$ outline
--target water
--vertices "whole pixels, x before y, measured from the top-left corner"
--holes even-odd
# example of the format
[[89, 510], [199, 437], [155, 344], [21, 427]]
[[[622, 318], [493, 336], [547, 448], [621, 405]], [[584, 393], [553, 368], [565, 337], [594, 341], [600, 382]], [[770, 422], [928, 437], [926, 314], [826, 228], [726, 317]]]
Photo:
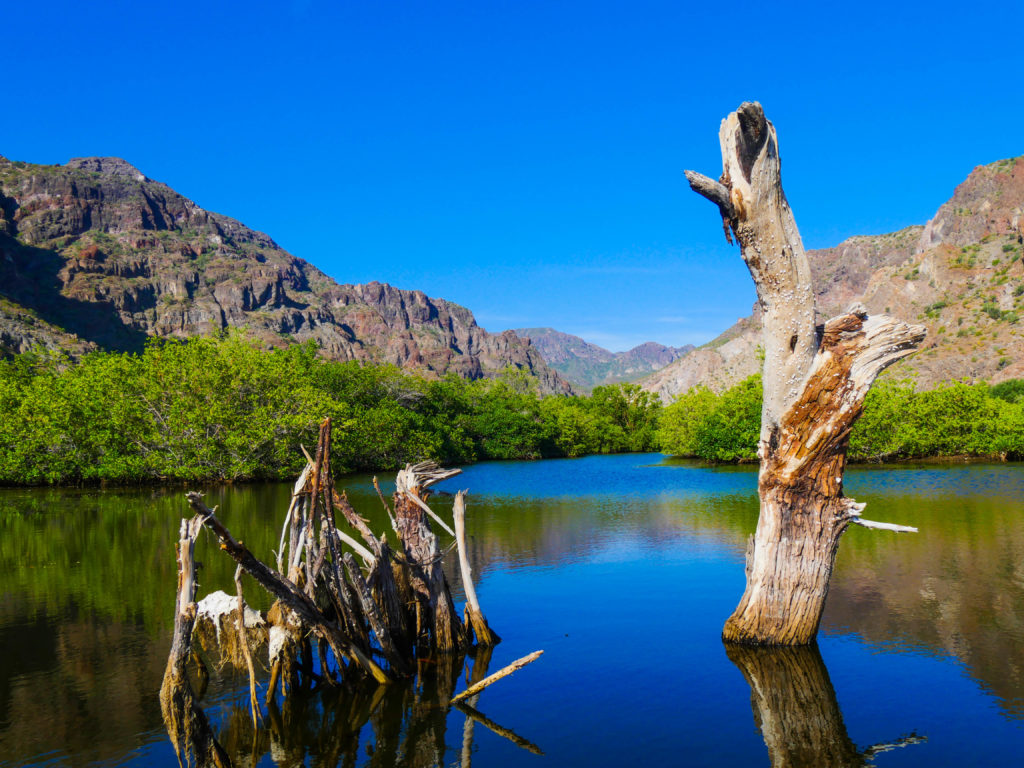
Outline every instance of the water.
[[[779, 765], [984, 766], [1018, 764], [1024, 747], [1024, 465], [969, 465], [850, 469], [846, 493], [868, 504], [865, 517], [920, 527], [919, 535], [853, 529], [843, 538], [817, 651], [727, 654], [718, 632], [743, 590], [743, 550], [757, 516], [756, 473], [752, 468], [708, 468], [652, 454], [579, 459], [480, 464], [442, 488], [469, 488], [468, 527], [480, 598], [490, 623], [504, 638], [489, 663], [492, 671], [536, 649], [546, 650], [541, 660], [485, 691], [474, 706], [545, 753], [538, 756], [476, 723], [467, 752], [475, 766], [653, 764], [735, 766]], [[189, 514], [181, 490], [6, 490], [0, 499], [0, 765], [177, 765], [160, 717], [157, 693], [168, 650], [175, 586], [174, 544], [180, 516]], [[466, 717], [438, 705], [435, 685], [462, 670], [426, 669], [423, 685], [291, 701], [254, 733], [245, 704], [245, 682], [224, 671], [215, 678], [202, 701], [222, 740], [239, 763], [266, 765], [458, 765], [463, 759]], [[254, 551], [271, 560], [290, 489], [284, 484], [209, 489], [206, 502], [219, 505], [223, 521]], [[197, 545], [202, 591], [232, 589], [233, 565], [205, 534]], [[379, 532], [388, 526], [367, 476], [344, 480], [354, 504]], [[249, 581], [246, 595], [267, 606]], [[439, 499], [434, 507], [446, 515], [450, 501]]]

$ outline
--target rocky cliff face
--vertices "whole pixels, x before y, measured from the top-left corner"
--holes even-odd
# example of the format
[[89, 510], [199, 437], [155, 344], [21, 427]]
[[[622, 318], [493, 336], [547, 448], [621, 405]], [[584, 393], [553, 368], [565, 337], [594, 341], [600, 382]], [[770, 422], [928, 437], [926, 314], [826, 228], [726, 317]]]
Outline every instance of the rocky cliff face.
[[[851, 238], [836, 247], [808, 252], [821, 321], [835, 315], [855, 301], [862, 301], [872, 313], [884, 312], [928, 327], [928, 336], [920, 351], [889, 369], [886, 376], [914, 379], [922, 389], [953, 379], [996, 382], [1024, 376], [1024, 270], [1024, 156], [976, 168], [925, 226], [910, 227], [891, 234]], [[643, 386], [668, 400], [700, 382], [719, 392], [759, 370], [760, 320], [754, 315], [741, 321], [714, 340], [644, 380]]]
[[0, 161], [0, 352], [20, 352], [36, 344], [80, 351], [95, 348], [138, 350], [147, 336], [188, 337], [238, 327], [270, 346], [314, 340], [327, 358], [391, 363], [432, 376], [452, 372], [467, 378], [490, 377], [511, 366], [535, 376], [544, 392], [567, 392], [570, 387], [545, 362], [537, 350], [511, 332], [491, 334], [479, 327], [470, 311], [452, 303], [376, 282], [365, 285], [340, 285], [308, 263], [285, 252], [271, 238], [225, 216], [209, 212], [118, 158], [79, 158], [59, 167]]
[[581, 390], [588, 391], [596, 386], [636, 380], [667, 365], [692, 349], [692, 344], [679, 348], [669, 347], [652, 342], [647, 342], [624, 352], [615, 353], [590, 343], [579, 337], [547, 328], [524, 328], [514, 331], [520, 338], [529, 339], [540, 352], [548, 364]]

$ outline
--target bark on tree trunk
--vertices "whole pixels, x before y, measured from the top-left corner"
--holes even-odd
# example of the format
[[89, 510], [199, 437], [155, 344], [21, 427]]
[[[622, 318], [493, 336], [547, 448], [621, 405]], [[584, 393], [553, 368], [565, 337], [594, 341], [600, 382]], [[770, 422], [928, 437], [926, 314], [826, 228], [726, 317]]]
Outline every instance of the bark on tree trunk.
[[861, 411], [867, 391], [881, 370], [914, 351], [926, 331], [883, 315], [870, 317], [861, 305], [854, 305], [846, 313], [817, 328], [810, 268], [796, 224], [782, 189], [776, 131], [759, 104], [747, 102], [723, 121], [720, 134], [724, 171], [718, 182], [695, 172], [686, 171], [692, 189], [718, 205], [728, 240], [734, 234], [755, 284], [762, 312], [764, 354], [762, 424], [759, 447], [761, 511], [757, 529], [747, 553], [747, 589], [723, 631], [724, 640], [760, 645], [798, 645], [814, 642], [841, 534], [852, 523], [895, 530], [915, 529], [859, 520], [863, 506], [843, 496], [842, 480], [850, 431]]
[[404, 556], [413, 566], [409, 568], [410, 586], [419, 612], [418, 635], [422, 640], [432, 635], [432, 645], [439, 653], [461, 652], [467, 645], [465, 628], [459, 618], [452, 601], [441, 563], [442, 555], [436, 536], [433, 532], [425, 508], [430, 480], [425, 480], [408, 468], [399, 473], [398, 487], [394, 499], [394, 508], [398, 534]]

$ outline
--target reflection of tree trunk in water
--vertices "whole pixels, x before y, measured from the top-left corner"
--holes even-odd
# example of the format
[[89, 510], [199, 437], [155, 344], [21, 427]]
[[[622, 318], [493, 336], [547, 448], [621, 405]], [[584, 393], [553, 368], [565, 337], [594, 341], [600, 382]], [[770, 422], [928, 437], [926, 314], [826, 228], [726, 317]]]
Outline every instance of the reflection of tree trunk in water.
[[726, 644], [727, 655], [743, 674], [751, 688], [751, 701], [755, 722], [765, 741], [773, 768], [842, 768], [867, 765], [867, 761], [848, 735], [828, 672], [816, 646], [769, 648], [751, 647]]
[[773, 768], [861, 768], [872, 764], [871, 757], [877, 753], [921, 742], [927, 740], [915, 734], [860, 750], [849, 737], [826, 666], [816, 646], [786, 647], [767, 647], [745, 646], [726, 643], [726, 654], [743, 674], [751, 689], [751, 702], [755, 723], [763, 736]]
[[434, 658], [419, 661], [420, 669], [418, 674], [419, 690], [409, 711], [405, 737], [398, 765], [419, 768], [444, 764], [446, 745], [446, 734], [448, 703], [453, 695], [463, 666], [464, 656], [445, 654]]
[[374, 766], [404, 766], [418, 768], [445, 764], [447, 716], [449, 712], [448, 702], [454, 693], [464, 660], [461, 654], [444, 654], [433, 658], [419, 660], [415, 682], [401, 682], [386, 687], [379, 705], [374, 705], [369, 719], [374, 732], [374, 742], [369, 765]]
[[[472, 670], [467, 680], [467, 686], [478, 683], [487, 676], [493, 648], [489, 646], [482, 646], [477, 649]], [[464, 722], [463, 739], [460, 760], [460, 768], [471, 768], [474, 721], [471, 717], [466, 717]], [[466, 700], [470, 707], [475, 707], [481, 694], [477, 694]]]

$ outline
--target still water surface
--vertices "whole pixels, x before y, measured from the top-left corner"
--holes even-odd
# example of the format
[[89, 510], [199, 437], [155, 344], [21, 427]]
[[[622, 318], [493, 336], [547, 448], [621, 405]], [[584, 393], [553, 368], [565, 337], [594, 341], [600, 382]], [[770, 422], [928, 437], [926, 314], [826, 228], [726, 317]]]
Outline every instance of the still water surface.
[[[709, 468], [646, 454], [579, 459], [479, 464], [441, 488], [470, 488], [467, 522], [480, 600], [491, 624], [504, 638], [489, 663], [492, 671], [538, 648], [546, 651], [540, 661], [483, 692], [475, 707], [543, 752], [538, 756], [437, 704], [460, 670], [426, 669], [422, 688], [397, 685], [385, 695], [317, 696], [266, 714], [265, 726], [254, 733], [245, 704], [245, 683], [224, 673], [213, 681], [203, 702], [223, 742], [242, 765], [357, 765], [598, 766], [636, 764], [714, 766], [986, 766], [1019, 765], [1024, 754], [1024, 464], [851, 468], [846, 493], [868, 504], [868, 518], [919, 526], [918, 535], [852, 529], [843, 539], [817, 651], [727, 653], [718, 632], [743, 590], [743, 551], [758, 516], [754, 468]], [[177, 765], [162, 726], [157, 693], [168, 649], [175, 590], [174, 544], [180, 518], [188, 512], [181, 490], [0, 490], [0, 765]], [[290, 490], [282, 484], [212, 489], [206, 495], [236, 536], [269, 561]], [[233, 565], [204, 534], [197, 547], [202, 592], [232, 589]], [[340, 483], [377, 531], [387, 527], [368, 477], [355, 476]], [[450, 517], [450, 500], [439, 498], [434, 507]]]

